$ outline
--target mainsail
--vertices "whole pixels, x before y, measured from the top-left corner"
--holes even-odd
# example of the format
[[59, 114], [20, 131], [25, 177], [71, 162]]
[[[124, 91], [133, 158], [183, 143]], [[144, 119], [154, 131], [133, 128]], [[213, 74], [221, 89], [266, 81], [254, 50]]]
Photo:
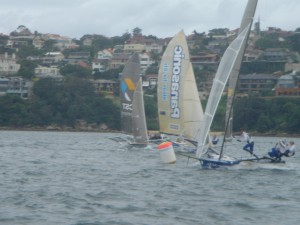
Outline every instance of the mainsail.
[[229, 46], [226, 50], [222, 58], [215, 76], [208, 100], [205, 110], [204, 117], [200, 131], [200, 134], [198, 139], [197, 154], [196, 152], [197, 157], [200, 157], [204, 149], [209, 131], [217, 108], [223, 92], [229, 77], [233, 70], [235, 69], [234, 66], [239, 57], [244, 56], [240, 52], [246, 41], [251, 27], [252, 26], [248, 25]]
[[203, 112], [196, 84], [192, 66], [190, 59], [187, 42], [183, 31], [180, 31], [169, 43], [163, 55], [160, 66], [159, 71], [157, 92], [159, 121], [160, 127], [160, 132], [170, 134], [183, 136], [185, 138], [195, 140], [195, 136], [199, 131], [200, 126], [203, 116]]
[[[233, 116], [232, 107], [233, 101], [237, 85], [238, 78], [241, 65], [244, 53], [247, 44], [247, 40], [243, 45], [238, 57], [233, 67], [234, 67], [231, 74], [229, 78], [229, 82], [228, 86], [227, 97], [226, 112], [225, 121], [226, 125], [225, 129], [225, 138], [231, 138], [232, 136], [232, 114]], [[240, 27], [239, 32], [240, 34], [249, 24], [251, 28], [258, 0], [249, 0], [246, 7]]]
[[133, 54], [125, 65], [124, 69], [120, 78], [120, 88], [121, 110], [121, 115], [122, 131], [127, 134], [133, 134], [133, 138], [135, 143], [147, 143], [147, 129], [145, 119], [144, 104], [143, 99], [142, 82], [140, 74], [141, 74], [140, 62], [138, 53]]

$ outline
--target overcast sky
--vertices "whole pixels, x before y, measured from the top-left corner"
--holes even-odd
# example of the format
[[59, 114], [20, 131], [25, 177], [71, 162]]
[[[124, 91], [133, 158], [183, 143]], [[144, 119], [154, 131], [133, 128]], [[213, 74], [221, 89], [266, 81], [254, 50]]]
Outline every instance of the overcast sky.
[[[224, 28], [235, 29], [239, 27], [244, 9], [248, 0], [0, 0], [0, 33], [8, 34], [14, 30], [20, 25], [24, 25], [33, 32], [58, 34], [78, 39], [86, 34], [101, 34], [109, 37], [116, 36], [120, 36], [126, 32], [132, 32], [133, 28], [137, 27], [141, 28], [144, 35], [154, 35], [161, 38], [174, 36], [179, 30], [183, 29], [186, 34], [190, 34], [195, 30], [198, 32], [207, 32], [214, 28]], [[256, 12], [255, 20], [260, 19], [262, 29], [269, 27], [277, 27], [286, 30], [294, 30], [300, 26], [300, 0], [259, 0]]]

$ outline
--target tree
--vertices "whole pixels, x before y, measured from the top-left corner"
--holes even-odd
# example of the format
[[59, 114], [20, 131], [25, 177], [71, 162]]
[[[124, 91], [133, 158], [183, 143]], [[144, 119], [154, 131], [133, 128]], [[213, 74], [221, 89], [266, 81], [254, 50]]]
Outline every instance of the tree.
[[42, 55], [42, 51], [41, 51], [36, 48], [31, 44], [27, 45], [25, 45], [21, 46], [17, 52], [17, 56], [21, 59], [25, 59], [29, 56], [38, 56]]
[[142, 29], [141, 29], [137, 27], [133, 29], [132, 32], [133, 36], [138, 36], [142, 35]]
[[64, 66], [60, 69], [61, 74], [65, 76], [72, 76], [82, 78], [86, 78], [90, 76], [91, 74], [91, 69], [85, 68], [79, 65], [74, 65], [68, 64]]
[[27, 79], [31, 79], [35, 74], [35, 69], [37, 65], [37, 62], [28, 60], [25, 60], [21, 61], [21, 66], [19, 71], [18, 72], [18, 76], [20, 76]]
[[0, 96], [0, 126], [12, 126], [17, 127], [22, 126], [27, 124], [28, 120], [28, 113], [27, 115], [28, 110], [28, 106], [27, 102], [22, 99], [18, 96], [10, 95]]
[[111, 39], [108, 38], [102, 35], [97, 35], [94, 39], [92, 43], [93, 53], [94, 54], [101, 50], [108, 48], [113, 47]]
[[59, 51], [58, 47], [57, 47], [54, 45], [58, 42], [57, 41], [50, 39], [45, 41], [41, 50], [45, 53], [50, 52]]
[[256, 128], [258, 132], [263, 132], [261, 133], [268, 132], [270, 130], [272, 126], [271, 127], [272, 122], [268, 116], [266, 114], [262, 113], [259, 117], [259, 119], [258, 119]]

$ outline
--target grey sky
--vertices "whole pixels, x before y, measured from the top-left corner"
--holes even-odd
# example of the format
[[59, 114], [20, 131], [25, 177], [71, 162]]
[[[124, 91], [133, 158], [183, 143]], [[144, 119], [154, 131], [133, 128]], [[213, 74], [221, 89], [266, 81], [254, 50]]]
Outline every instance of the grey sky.
[[[179, 30], [183, 29], [186, 34], [190, 34], [194, 29], [198, 32], [208, 32], [208, 30], [215, 28], [224, 28], [235, 29], [239, 26], [247, 0], [9, 0], [0, 0], [0, 33], [8, 34], [20, 25], [24, 25], [29, 28], [32, 32], [37, 31], [43, 33], [50, 33], [77, 38], [81, 37], [85, 34], [101, 34], [110, 37], [124, 34], [126, 31], [131, 32], [133, 28], [138, 27], [142, 29], [142, 33], [146, 35], [152, 34], [158, 37], [170, 37], [176, 34]], [[260, 18], [262, 30], [272, 26], [281, 28], [287, 30], [294, 30], [300, 26], [300, 0], [259, 0], [256, 13], [255, 20]]]

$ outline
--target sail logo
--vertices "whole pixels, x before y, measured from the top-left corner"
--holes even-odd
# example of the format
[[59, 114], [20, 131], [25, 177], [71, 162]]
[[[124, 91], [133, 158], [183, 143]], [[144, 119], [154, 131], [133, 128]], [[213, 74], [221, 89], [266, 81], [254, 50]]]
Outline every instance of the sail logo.
[[168, 76], [169, 66], [166, 62], [163, 66], [162, 81], [162, 99], [163, 101], [167, 101], [168, 98], [166, 97], [168, 97], [167, 92]]
[[124, 110], [132, 111], [132, 104], [122, 103], [122, 106]]
[[124, 97], [126, 101], [130, 102], [132, 101], [128, 93], [128, 92], [132, 92], [131, 93], [135, 90], [135, 86], [134, 82], [130, 79], [129, 78], [125, 78], [123, 82], [122, 80], [121, 86], [121, 90]]
[[182, 61], [184, 57], [183, 50], [182, 46], [179, 45], [174, 48], [173, 57], [173, 64], [171, 80], [171, 93], [170, 106], [172, 110], [171, 113], [171, 118], [180, 118], [179, 98], [180, 92], [179, 87], [180, 89], [180, 84], [182, 65]]
[[127, 78], [125, 78], [124, 81], [121, 82], [121, 90], [125, 100], [130, 103], [122, 103], [122, 109], [128, 111], [132, 111], [132, 106], [131, 102], [132, 102], [131, 96], [135, 89], [136, 88], [134, 83], [131, 79]]

